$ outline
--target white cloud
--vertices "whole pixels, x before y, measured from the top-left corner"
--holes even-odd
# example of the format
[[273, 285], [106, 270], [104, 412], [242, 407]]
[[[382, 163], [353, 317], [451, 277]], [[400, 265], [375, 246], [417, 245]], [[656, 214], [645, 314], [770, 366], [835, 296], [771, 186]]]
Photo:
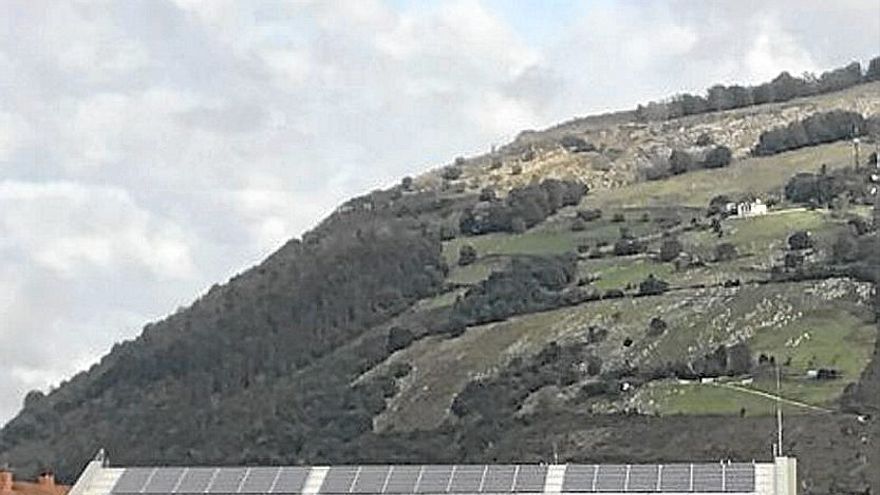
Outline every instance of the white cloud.
[[14, 257], [52, 271], [59, 276], [74, 277], [88, 270], [99, 269], [104, 270], [119, 269], [125, 265], [146, 270], [159, 279], [184, 278], [192, 276], [194, 265], [185, 236], [179, 228], [154, 217], [151, 213], [137, 206], [126, 191], [118, 188], [90, 186], [64, 182], [30, 183], [3, 180], [0, 184], [0, 228], [4, 233], [2, 248], [13, 251]]
[[745, 63], [750, 80], [770, 80], [779, 74], [782, 70], [786, 70], [795, 75], [808, 71], [813, 72], [820, 69], [813, 61], [806, 49], [799, 45], [793, 36], [786, 32], [774, 16], [761, 17], [757, 22], [757, 33], [745, 57]]

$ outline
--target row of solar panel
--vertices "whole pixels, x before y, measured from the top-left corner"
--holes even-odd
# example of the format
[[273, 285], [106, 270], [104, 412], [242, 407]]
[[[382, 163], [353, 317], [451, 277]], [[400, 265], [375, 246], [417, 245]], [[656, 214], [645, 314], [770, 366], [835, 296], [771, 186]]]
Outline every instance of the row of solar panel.
[[754, 466], [750, 464], [674, 464], [672, 465], [572, 465], [567, 467], [562, 489], [563, 492], [728, 492], [747, 493], [754, 492], [755, 486]]
[[[548, 466], [532, 465], [400, 465], [396, 466], [331, 466], [325, 474], [319, 494], [353, 494], [528, 493], [543, 492]], [[567, 465], [561, 489], [565, 492], [754, 492], [754, 466], [750, 464], [675, 464], [671, 465]], [[111, 492], [117, 494], [295, 494], [302, 492], [311, 469], [306, 467], [206, 468], [173, 468], [126, 468]]]

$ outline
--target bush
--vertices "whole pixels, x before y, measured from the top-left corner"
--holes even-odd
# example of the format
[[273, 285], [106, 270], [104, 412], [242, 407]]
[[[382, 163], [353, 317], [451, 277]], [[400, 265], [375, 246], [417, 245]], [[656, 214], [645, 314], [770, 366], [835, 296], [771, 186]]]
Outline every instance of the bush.
[[668, 327], [667, 323], [663, 319], [659, 317], [653, 317], [649, 323], [647, 333], [648, 337], [656, 337], [661, 335], [665, 333]]
[[794, 251], [804, 250], [812, 248], [813, 244], [812, 239], [808, 231], [797, 231], [789, 236], [788, 241], [789, 248]]
[[486, 187], [481, 190], [479, 197], [480, 201], [488, 202], [496, 200], [496, 195], [494, 189], [490, 188], [491, 187]]
[[615, 213], [614, 213], [611, 219], [612, 224], [613, 223], [622, 223], [626, 221], [626, 218], [623, 212], [617, 212]]
[[770, 155], [807, 146], [815, 145], [858, 136], [866, 133], [866, 121], [860, 113], [838, 110], [814, 114], [800, 121], [791, 122], [788, 126], [774, 128], [764, 132], [759, 136], [759, 140], [752, 153], [759, 156]]
[[639, 295], [659, 295], [665, 293], [669, 288], [669, 283], [657, 278], [652, 274], [650, 274], [647, 279], [641, 282], [639, 286]]
[[717, 146], [708, 153], [703, 162], [703, 167], [709, 169], [722, 168], [727, 166], [731, 163], [732, 155], [731, 150], [725, 146]]
[[521, 174], [523, 170], [522, 166], [518, 164], [516, 164], [511, 167], [511, 175], [512, 175], [516, 176]]
[[725, 195], [717, 195], [710, 200], [707, 211], [707, 216], [722, 215], [727, 214], [727, 205], [734, 202], [729, 196]]
[[674, 175], [679, 175], [695, 169], [696, 167], [696, 163], [693, 157], [687, 152], [679, 150], [673, 150], [669, 157], [669, 170]]
[[574, 135], [565, 135], [560, 142], [561, 146], [570, 152], [575, 153], [588, 152], [597, 150], [594, 146], [582, 138]]
[[495, 170], [499, 169], [503, 167], [503, 163], [502, 159], [496, 157], [492, 159], [489, 169], [491, 170]]
[[503, 201], [493, 201], [488, 205], [482, 205], [478, 208], [471, 207], [465, 210], [459, 220], [460, 230], [466, 234], [477, 235], [492, 232], [521, 232], [539, 223], [563, 207], [576, 205], [587, 192], [587, 187], [577, 182], [548, 179], [542, 182], [514, 188]]
[[668, 238], [662, 242], [659, 255], [659, 260], [662, 262], [670, 262], [676, 259], [680, 254], [682, 250], [682, 245], [678, 239], [672, 238]]
[[450, 180], [450, 181], [458, 179], [462, 174], [462, 169], [458, 166], [449, 166], [444, 169], [442, 173], [442, 178], [446, 180]]
[[415, 339], [413, 332], [408, 329], [395, 326], [390, 329], [388, 334], [386, 347], [389, 353], [392, 353], [405, 348], [409, 346]]
[[412, 177], [406, 176], [401, 181], [401, 186], [404, 190], [409, 191], [411, 190], [413, 185], [413, 181]]
[[615, 242], [613, 249], [614, 254], [617, 256], [629, 256], [639, 254], [646, 250], [646, 246], [638, 240], [630, 237], [624, 237]]
[[602, 217], [602, 211], [599, 209], [588, 209], [584, 210], [580, 210], [576, 213], [578, 218], [585, 222], [589, 222], [597, 220]]
[[572, 222], [571, 227], [571, 231], [575, 232], [579, 232], [584, 231], [587, 229], [587, 223], [583, 220], [581, 218], [577, 218]]
[[454, 163], [455, 166], [459, 167], [463, 166], [466, 162], [465, 158], [461, 156], [455, 158]]
[[459, 253], [458, 264], [460, 266], [467, 266], [471, 264], [477, 260], [478, 254], [476, 250], [471, 244], [465, 244], [460, 247]]

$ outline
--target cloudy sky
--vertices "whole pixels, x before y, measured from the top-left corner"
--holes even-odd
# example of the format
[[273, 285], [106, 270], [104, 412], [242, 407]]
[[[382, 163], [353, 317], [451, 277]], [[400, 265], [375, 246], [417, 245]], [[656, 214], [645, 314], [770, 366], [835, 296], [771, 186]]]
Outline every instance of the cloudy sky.
[[679, 91], [698, 91], [716, 82], [765, 81], [784, 69], [797, 74], [869, 59], [880, 51], [880, 4], [877, 0], [699, 1], [448, 0], [254, 1], [225, 0], [9, 1], [0, 2], [0, 404], [0, 424], [13, 416], [27, 390], [46, 389], [95, 361], [114, 341], [135, 336], [143, 324], [188, 303], [206, 288], [255, 263], [292, 236], [299, 235], [346, 198], [510, 139], [515, 133], [596, 111], [624, 108]]

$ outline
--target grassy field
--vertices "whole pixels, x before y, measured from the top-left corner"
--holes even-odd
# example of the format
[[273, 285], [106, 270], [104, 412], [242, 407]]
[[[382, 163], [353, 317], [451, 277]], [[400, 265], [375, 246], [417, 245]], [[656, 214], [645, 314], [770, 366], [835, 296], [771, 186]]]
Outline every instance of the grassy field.
[[725, 169], [695, 171], [665, 180], [639, 183], [624, 188], [599, 191], [586, 197], [581, 205], [592, 208], [639, 207], [660, 205], [687, 206], [705, 208], [713, 196], [727, 194], [733, 196], [748, 194], [763, 196], [769, 193], [779, 193], [789, 179], [798, 172], [815, 172], [824, 163], [833, 169], [851, 165], [851, 145], [843, 141], [825, 145], [806, 148], [768, 157], [750, 158], [735, 162]]

